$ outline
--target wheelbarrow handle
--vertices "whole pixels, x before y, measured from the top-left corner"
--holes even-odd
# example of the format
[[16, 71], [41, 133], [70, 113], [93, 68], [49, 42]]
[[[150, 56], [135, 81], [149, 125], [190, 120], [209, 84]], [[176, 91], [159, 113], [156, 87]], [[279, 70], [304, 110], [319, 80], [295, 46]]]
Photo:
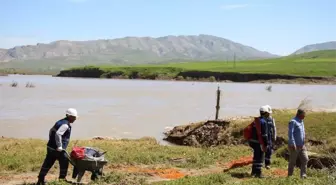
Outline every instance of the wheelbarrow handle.
[[64, 153], [66, 157], [73, 166], [77, 166], [75, 164], [66, 150], [63, 149], [61, 152], [65, 152]]

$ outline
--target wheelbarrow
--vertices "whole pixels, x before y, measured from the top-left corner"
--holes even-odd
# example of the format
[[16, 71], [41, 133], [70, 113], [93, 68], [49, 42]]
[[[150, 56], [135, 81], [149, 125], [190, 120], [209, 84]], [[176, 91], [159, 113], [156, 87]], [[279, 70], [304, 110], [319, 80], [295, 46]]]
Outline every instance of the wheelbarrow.
[[65, 154], [69, 161], [74, 167], [72, 178], [73, 176], [74, 180], [77, 176], [77, 183], [80, 183], [85, 173], [85, 171], [89, 171], [92, 173], [91, 180], [96, 180], [98, 175], [103, 175], [103, 167], [109, 162], [103, 158], [100, 158], [107, 152], [103, 152], [100, 157], [96, 157], [80, 159], [73, 159], [64, 149]]

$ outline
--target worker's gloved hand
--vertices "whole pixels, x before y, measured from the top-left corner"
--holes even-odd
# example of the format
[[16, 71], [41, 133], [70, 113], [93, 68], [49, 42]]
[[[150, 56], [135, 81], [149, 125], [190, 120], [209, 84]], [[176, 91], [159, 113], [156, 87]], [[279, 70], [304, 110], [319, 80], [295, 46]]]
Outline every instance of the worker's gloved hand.
[[59, 152], [63, 151], [62, 147], [58, 147], [56, 150]]

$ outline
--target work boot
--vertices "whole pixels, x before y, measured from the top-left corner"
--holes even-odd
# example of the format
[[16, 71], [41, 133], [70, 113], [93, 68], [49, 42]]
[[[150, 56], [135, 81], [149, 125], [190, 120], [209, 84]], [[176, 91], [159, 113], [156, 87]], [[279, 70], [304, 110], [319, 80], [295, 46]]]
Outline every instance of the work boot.
[[258, 178], [266, 178], [261, 174], [256, 174], [255, 177]]
[[252, 167], [251, 175], [253, 178], [256, 174], [254, 167], [253, 169]]
[[71, 183], [71, 181], [69, 181], [65, 178], [59, 178], [59, 181], [62, 182]]
[[40, 178], [36, 184], [37, 185], [46, 185], [46, 182], [44, 180], [40, 180]]

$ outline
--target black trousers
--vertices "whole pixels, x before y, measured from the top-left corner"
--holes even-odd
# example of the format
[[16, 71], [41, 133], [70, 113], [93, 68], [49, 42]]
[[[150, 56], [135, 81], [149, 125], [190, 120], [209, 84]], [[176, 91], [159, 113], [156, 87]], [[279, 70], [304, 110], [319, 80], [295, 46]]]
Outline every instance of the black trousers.
[[252, 171], [252, 175], [261, 175], [261, 171], [263, 163], [264, 156], [264, 152], [262, 151], [261, 146], [259, 143], [255, 143], [251, 142], [249, 144], [250, 146], [253, 150], [253, 158]]
[[60, 169], [59, 174], [59, 179], [65, 179], [65, 178], [67, 175], [68, 168], [69, 164], [69, 162], [66, 156], [65, 157], [65, 152], [59, 152], [55, 150], [50, 150], [52, 149], [47, 148], [47, 153], [38, 176], [39, 180], [44, 180], [51, 167], [52, 167], [57, 159], [59, 162]]

